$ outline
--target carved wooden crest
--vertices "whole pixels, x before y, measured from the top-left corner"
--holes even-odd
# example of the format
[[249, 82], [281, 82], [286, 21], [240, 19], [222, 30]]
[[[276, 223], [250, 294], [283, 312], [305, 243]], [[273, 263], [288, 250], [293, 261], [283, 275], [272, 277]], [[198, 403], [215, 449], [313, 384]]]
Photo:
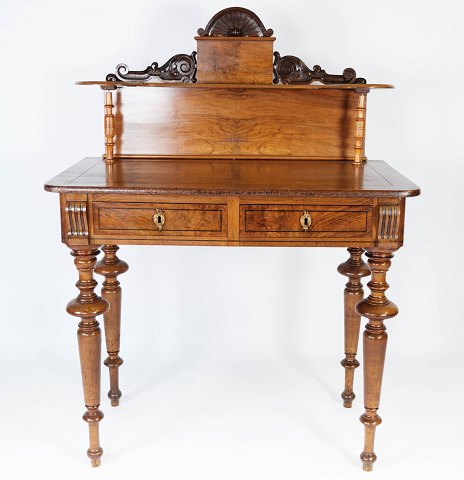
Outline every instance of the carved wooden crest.
[[[106, 81], [144, 81], [152, 79], [158, 79], [162, 81], [177, 82], [196, 82], [198, 65], [196, 51], [189, 54], [177, 54], [170, 58], [167, 62], [160, 66], [156, 61], [142, 70], [130, 70], [126, 64], [122, 63], [117, 65], [115, 73], [107, 74]], [[198, 29], [198, 34], [202, 40], [210, 37], [212, 42], [216, 36], [219, 41], [221, 37], [255, 37], [272, 40], [273, 30], [267, 29], [255, 13], [247, 9], [239, 7], [233, 7], [222, 10], [212, 17], [204, 29]], [[365, 78], [357, 78], [355, 70], [347, 67], [342, 74], [329, 74], [318, 65], [314, 66], [312, 70], [298, 57], [287, 55], [282, 57], [278, 52], [274, 52], [274, 63], [269, 65], [273, 70], [273, 83], [292, 84], [309, 84], [316, 81], [326, 84], [366, 83]]]

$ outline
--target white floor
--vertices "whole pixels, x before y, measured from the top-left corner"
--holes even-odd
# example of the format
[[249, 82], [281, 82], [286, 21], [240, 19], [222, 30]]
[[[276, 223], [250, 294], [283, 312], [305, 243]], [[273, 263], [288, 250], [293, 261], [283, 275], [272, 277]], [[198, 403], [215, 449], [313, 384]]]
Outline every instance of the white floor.
[[[379, 458], [371, 474], [362, 471], [358, 457], [362, 447], [362, 427], [358, 419], [362, 409], [362, 369], [357, 370], [356, 391], [359, 395], [352, 410], [343, 409], [340, 396], [344, 370], [338, 365], [340, 355], [325, 354], [316, 347], [304, 354], [282, 352], [281, 358], [245, 349], [224, 348], [221, 353], [213, 345], [202, 348], [179, 350], [177, 356], [150, 352], [124, 352], [126, 362], [121, 371], [123, 398], [118, 408], [111, 408], [106, 396], [101, 404], [106, 416], [101, 423], [101, 440], [105, 452], [100, 469], [92, 469], [86, 457], [87, 426], [80, 418], [83, 412], [76, 350], [57, 358], [45, 352], [33, 361], [27, 358], [3, 366], [1, 422], [0, 476], [1, 480], [98, 478], [115, 480], [132, 478], [181, 479], [346, 479], [405, 479], [409, 478], [458, 480], [464, 478], [462, 433], [464, 428], [462, 409], [464, 386], [461, 365], [452, 358], [400, 358], [390, 351], [385, 374], [381, 412], [384, 422], [377, 430], [376, 452]], [[104, 392], [108, 383], [106, 368], [103, 377]]]

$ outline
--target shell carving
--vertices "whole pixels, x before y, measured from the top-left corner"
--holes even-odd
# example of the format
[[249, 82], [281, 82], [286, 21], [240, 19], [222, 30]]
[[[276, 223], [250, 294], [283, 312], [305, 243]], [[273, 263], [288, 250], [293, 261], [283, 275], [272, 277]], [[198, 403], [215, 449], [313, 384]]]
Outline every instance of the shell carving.
[[273, 33], [273, 29], [266, 29], [257, 15], [253, 12], [247, 9], [239, 7], [232, 7], [223, 10], [214, 15], [208, 23], [206, 27], [198, 29], [198, 36], [223, 37], [270, 37]]

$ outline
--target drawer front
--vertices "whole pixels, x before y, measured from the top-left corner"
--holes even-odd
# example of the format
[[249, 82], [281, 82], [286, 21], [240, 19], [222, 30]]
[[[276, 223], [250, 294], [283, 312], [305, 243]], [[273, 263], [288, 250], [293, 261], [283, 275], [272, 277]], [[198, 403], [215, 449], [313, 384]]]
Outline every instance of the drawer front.
[[285, 205], [257, 205], [249, 204], [240, 206], [240, 238], [249, 239], [265, 238], [270, 239], [309, 239], [313, 238], [324, 239], [372, 239], [374, 233], [372, 227], [373, 205], [321, 205], [317, 204]]
[[94, 202], [93, 207], [94, 229], [94, 236], [105, 236], [122, 235], [128, 238], [153, 237], [198, 238], [227, 238], [227, 204], [189, 203], [141, 203]]

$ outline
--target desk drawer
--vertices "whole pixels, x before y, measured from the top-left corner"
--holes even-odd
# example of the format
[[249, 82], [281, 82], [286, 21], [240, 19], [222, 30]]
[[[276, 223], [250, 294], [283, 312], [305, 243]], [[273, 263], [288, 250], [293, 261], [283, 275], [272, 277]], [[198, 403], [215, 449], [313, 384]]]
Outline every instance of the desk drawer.
[[93, 202], [94, 236], [105, 236], [122, 235], [126, 238], [154, 237], [199, 238], [225, 238], [227, 234], [227, 204], [191, 203], [169, 203], [133, 202], [129, 203], [107, 202]]
[[373, 205], [331, 205], [311, 204], [285, 205], [267, 205], [241, 204], [240, 209], [240, 238], [256, 239], [260, 238], [277, 239], [306, 239], [310, 238], [337, 239], [351, 238], [369, 239], [373, 237], [372, 225]]

